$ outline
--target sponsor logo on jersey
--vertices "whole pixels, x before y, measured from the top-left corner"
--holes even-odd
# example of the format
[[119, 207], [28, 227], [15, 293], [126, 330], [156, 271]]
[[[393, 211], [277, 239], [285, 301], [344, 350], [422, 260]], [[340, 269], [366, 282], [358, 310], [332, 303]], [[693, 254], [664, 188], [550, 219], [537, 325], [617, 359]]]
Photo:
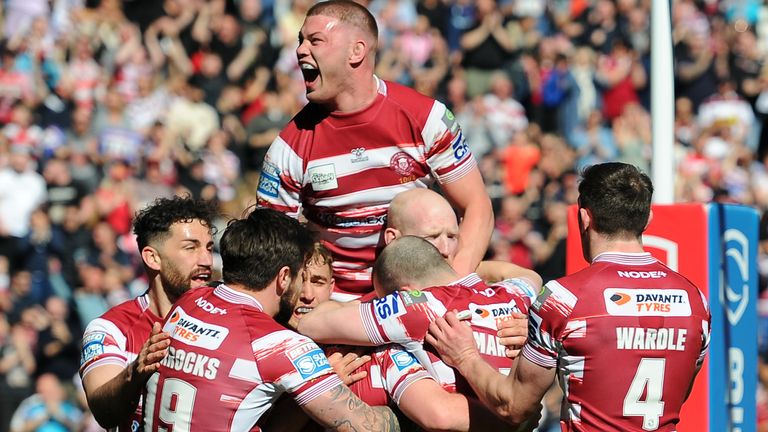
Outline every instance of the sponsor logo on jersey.
[[108, 334], [103, 332], [94, 332], [84, 336], [82, 343], [83, 346], [81, 352], [81, 365], [94, 360], [104, 353], [106, 346], [117, 346], [116, 340]]
[[330, 190], [338, 188], [337, 178], [334, 164], [325, 164], [323, 165], [319, 165], [308, 168], [307, 172], [314, 191], [321, 191]]
[[359, 147], [351, 150], [351, 153], [353, 156], [351, 160], [352, 163], [356, 163], [368, 161], [370, 159], [365, 154], [366, 149], [363, 147]]
[[405, 305], [398, 292], [396, 292], [381, 298], [373, 300], [373, 307], [377, 317], [381, 320], [385, 320], [391, 318], [395, 318], [406, 313]]
[[406, 307], [421, 303], [424, 303], [428, 301], [427, 297], [422, 291], [418, 290], [414, 290], [410, 291], [400, 291], [400, 296], [403, 301], [403, 303]]
[[643, 271], [617, 271], [617, 275], [622, 278], [641, 279], [658, 279], [667, 277], [667, 273], [663, 271], [649, 271], [651, 272]]
[[546, 303], [547, 299], [551, 296], [552, 292], [545, 284], [539, 292], [535, 300], [531, 306], [535, 310], [539, 311], [544, 304]]
[[280, 169], [274, 164], [268, 161], [264, 161], [257, 191], [265, 195], [274, 198], [278, 198], [278, 192], [281, 184], [280, 175]]
[[416, 164], [412, 157], [404, 152], [398, 152], [393, 155], [390, 160], [390, 167], [398, 174], [402, 176], [410, 176], [413, 172], [415, 168]]
[[93, 342], [83, 346], [81, 353], [81, 357], [80, 361], [81, 365], [90, 362], [94, 360], [100, 356], [104, 353], [104, 346], [100, 343]]
[[331, 368], [325, 355], [321, 349], [315, 344], [310, 342], [286, 352], [286, 354], [297, 372], [305, 379], [315, 376], [322, 372], [329, 370]]
[[396, 352], [390, 352], [390, 356], [393, 362], [399, 371], [402, 371], [413, 367], [418, 364], [416, 358], [409, 353], [405, 351], [398, 351]]
[[386, 224], [386, 214], [380, 215], [375, 215], [359, 217], [343, 217], [332, 213], [320, 212], [315, 216], [318, 220], [327, 226], [332, 226], [345, 228], [361, 226], [382, 226]]
[[168, 354], [160, 363], [165, 367], [210, 380], [215, 380], [221, 361], [217, 358], [194, 352], [172, 347], [168, 347]]
[[180, 307], [176, 307], [163, 329], [170, 333], [172, 338], [188, 345], [200, 347], [211, 350], [217, 350], [230, 332], [228, 328], [205, 322], [189, 315]]
[[458, 135], [453, 139], [452, 146], [454, 156], [457, 161], [462, 159], [469, 152], [469, 148], [465, 140], [461, 131], [459, 131]]
[[608, 314], [616, 316], [691, 316], [691, 308], [687, 291], [679, 289], [631, 289], [609, 288], [604, 291], [604, 301]]
[[469, 303], [468, 308], [473, 314], [471, 321], [472, 325], [486, 328], [496, 331], [498, 328], [498, 322], [509, 318], [513, 312], [520, 312], [519, 308], [513, 303], [481, 304]]
[[195, 304], [202, 309], [202, 310], [211, 314], [225, 315], [227, 314], [227, 310], [215, 306], [211, 303], [201, 297], [200, 297], [195, 300]]

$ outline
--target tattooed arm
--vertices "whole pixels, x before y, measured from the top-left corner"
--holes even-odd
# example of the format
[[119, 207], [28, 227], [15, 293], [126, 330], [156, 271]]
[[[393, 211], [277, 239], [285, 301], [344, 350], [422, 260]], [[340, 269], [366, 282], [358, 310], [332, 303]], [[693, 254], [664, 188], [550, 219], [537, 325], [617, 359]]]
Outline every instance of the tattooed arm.
[[393, 432], [401, 430], [393, 412], [386, 406], [371, 407], [354, 395], [347, 386], [342, 384], [331, 389], [301, 407], [319, 423], [331, 431], [352, 431]]

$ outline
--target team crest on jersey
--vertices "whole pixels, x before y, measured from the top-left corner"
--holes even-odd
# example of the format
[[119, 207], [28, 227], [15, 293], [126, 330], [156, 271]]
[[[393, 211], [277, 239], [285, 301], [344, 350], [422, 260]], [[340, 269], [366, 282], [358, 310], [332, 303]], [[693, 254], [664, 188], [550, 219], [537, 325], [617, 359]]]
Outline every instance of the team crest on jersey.
[[273, 198], [277, 198], [281, 182], [280, 177], [280, 169], [274, 164], [265, 160], [262, 170], [257, 191], [265, 195]]
[[297, 372], [305, 379], [315, 376], [331, 368], [325, 355], [321, 349], [316, 344], [309, 342], [286, 352], [286, 354]]
[[217, 350], [230, 332], [228, 328], [212, 324], [198, 319], [189, 315], [180, 307], [176, 307], [171, 314], [163, 329], [170, 334], [172, 338], [188, 345], [200, 347], [210, 350]]
[[327, 164], [310, 167], [307, 171], [313, 190], [318, 191], [332, 190], [338, 188], [338, 183], [335, 169], [335, 165], [331, 163], [332, 164]]
[[633, 289], [609, 288], [604, 291], [604, 300], [607, 313], [616, 316], [691, 316], [691, 309], [688, 294], [685, 290], [677, 289]]
[[416, 165], [414, 159], [410, 156], [404, 152], [399, 152], [394, 154], [390, 160], [390, 167], [397, 173], [402, 176], [409, 176], [414, 172]]
[[366, 149], [363, 147], [359, 147], [351, 150], [352, 157], [351, 162], [354, 163], [365, 162], [369, 160], [368, 156], [365, 155]]
[[417, 364], [417, 360], [409, 353], [405, 351], [397, 351], [395, 352], [390, 352], [390, 356], [393, 362], [399, 371], [402, 371], [413, 367]]

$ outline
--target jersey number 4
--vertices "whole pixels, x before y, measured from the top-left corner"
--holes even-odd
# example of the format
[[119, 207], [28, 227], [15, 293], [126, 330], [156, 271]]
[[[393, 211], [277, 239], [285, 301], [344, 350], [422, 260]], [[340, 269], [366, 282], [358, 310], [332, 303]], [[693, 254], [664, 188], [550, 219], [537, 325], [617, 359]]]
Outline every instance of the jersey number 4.
[[[652, 431], [659, 429], [659, 420], [662, 416], [664, 411], [664, 404], [662, 400], [665, 368], [665, 358], [642, 358], [624, 400], [623, 411], [623, 416], [638, 416], [643, 418], [643, 430]], [[645, 400], [640, 400], [645, 391]]]

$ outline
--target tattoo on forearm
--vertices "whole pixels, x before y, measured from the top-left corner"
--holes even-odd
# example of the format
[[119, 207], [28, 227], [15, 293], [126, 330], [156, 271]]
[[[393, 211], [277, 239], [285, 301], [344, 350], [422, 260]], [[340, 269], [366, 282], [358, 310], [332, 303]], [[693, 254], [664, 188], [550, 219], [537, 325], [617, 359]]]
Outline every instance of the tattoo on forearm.
[[361, 431], [380, 432], [394, 432], [399, 431], [399, 424], [393, 412], [387, 407], [371, 407], [366, 404], [350, 391], [348, 387], [342, 385], [335, 388], [330, 391], [330, 397], [332, 404], [339, 407], [343, 407], [346, 412], [342, 412], [342, 418], [336, 421], [328, 430], [334, 431], [353, 432]]

